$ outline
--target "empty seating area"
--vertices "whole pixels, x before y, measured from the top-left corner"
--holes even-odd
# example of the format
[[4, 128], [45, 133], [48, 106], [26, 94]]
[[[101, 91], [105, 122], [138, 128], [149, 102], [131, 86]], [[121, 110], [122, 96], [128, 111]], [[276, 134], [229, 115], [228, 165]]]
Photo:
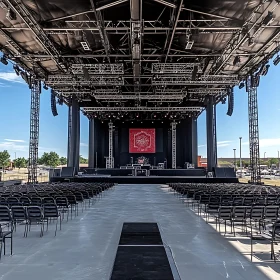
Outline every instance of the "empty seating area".
[[77, 216], [82, 212], [93, 204], [95, 198], [100, 198], [103, 192], [111, 188], [114, 184], [106, 183], [47, 183], [33, 186], [29, 185], [20, 185], [5, 187], [0, 190], [0, 260], [3, 253], [6, 254], [6, 245], [9, 246], [11, 256], [13, 253], [13, 233], [17, 231], [18, 227], [24, 227], [23, 232], [23, 237], [27, 237], [33, 226], [40, 229], [38, 236], [43, 237], [44, 233], [48, 230], [50, 224], [54, 223], [54, 236], [56, 236], [58, 227], [61, 230], [63, 222], [67, 222]]
[[251, 242], [251, 259], [252, 261], [253, 251], [254, 239], [269, 240], [271, 247], [271, 259], [276, 260], [276, 255], [274, 250], [274, 246], [280, 239], [280, 214], [279, 210], [280, 204], [280, 188], [276, 187], [246, 184], [169, 184], [175, 194], [180, 195], [183, 202], [198, 214], [204, 217], [206, 222], [210, 223], [214, 222], [216, 230], [221, 231], [221, 224], [224, 230], [224, 235], [229, 233], [235, 236], [238, 229], [240, 235], [244, 234], [250, 238]]

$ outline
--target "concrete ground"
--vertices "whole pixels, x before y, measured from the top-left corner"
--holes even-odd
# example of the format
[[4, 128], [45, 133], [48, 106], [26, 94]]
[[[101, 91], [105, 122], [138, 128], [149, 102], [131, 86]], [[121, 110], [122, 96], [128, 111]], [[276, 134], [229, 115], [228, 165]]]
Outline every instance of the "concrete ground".
[[[249, 259], [249, 239], [242, 236], [234, 237], [230, 235], [224, 236], [216, 232], [212, 225], [206, 224], [204, 220], [191, 210], [166, 187], [158, 185], [118, 185], [112, 190], [106, 191], [101, 199], [96, 200], [93, 206], [85, 210], [72, 220], [63, 221], [62, 228], [54, 238], [54, 225], [52, 224], [42, 238], [39, 237], [39, 226], [33, 226], [27, 238], [23, 237], [23, 225], [19, 226], [14, 236], [14, 256], [5, 255], [0, 262], [0, 280], [28, 279], [53, 280], [106, 280], [110, 278], [123, 222], [157, 222], [160, 228], [162, 238], [174, 259], [181, 280], [217, 280], [230, 278], [235, 280], [246, 279], [280, 279], [280, 265], [267, 262], [255, 257], [252, 264]], [[260, 245], [262, 250], [269, 250], [269, 245]]]

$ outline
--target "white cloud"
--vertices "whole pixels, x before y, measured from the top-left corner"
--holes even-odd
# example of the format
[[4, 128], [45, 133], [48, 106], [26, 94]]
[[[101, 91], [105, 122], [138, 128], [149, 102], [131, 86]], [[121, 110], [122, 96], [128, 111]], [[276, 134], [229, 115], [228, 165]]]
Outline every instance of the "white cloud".
[[[16, 73], [12, 72], [0, 72], [0, 79], [10, 82], [22, 83], [24, 82], [21, 77], [16, 75]], [[5, 87], [5, 84], [3, 83], [1, 83], [2, 87], [4, 85]]]
[[83, 143], [81, 141], [80, 146], [83, 147], [87, 147], [89, 145], [85, 143]]
[[[218, 141], [217, 143], [217, 147], [224, 147], [229, 146], [232, 141]], [[198, 148], [206, 147], [208, 145], [205, 144], [203, 145], [199, 145]]]
[[24, 140], [20, 140], [8, 139], [4, 139], [5, 141], [12, 142], [24, 143], [25, 141]]
[[17, 151], [27, 152], [28, 150], [28, 145], [17, 144], [19, 143], [17, 142], [3, 141], [5, 142], [0, 142], [0, 150], [7, 150], [12, 152]]
[[[276, 146], [280, 146], [280, 138], [269, 138], [271, 139], [267, 138], [269, 139], [260, 139], [259, 141], [259, 145], [261, 148], [266, 147]], [[249, 142], [245, 142], [243, 143], [241, 144], [243, 145], [249, 145]]]
[[199, 145], [198, 148], [205, 147], [206, 147], [206, 144], [202, 145]]

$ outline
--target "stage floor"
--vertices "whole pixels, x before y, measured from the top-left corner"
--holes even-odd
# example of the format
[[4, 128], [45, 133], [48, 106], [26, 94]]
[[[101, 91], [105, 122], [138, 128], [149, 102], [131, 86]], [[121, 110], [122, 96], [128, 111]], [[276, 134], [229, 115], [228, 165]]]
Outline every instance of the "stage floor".
[[212, 226], [207, 224], [170, 191], [166, 187], [158, 185], [118, 185], [112, 190], [106, 191], [101, 199], [97, 200], [94, 205], [87, 209], [77, 217], [62, 224], [62, 228], [54, 238], [54, 223], [50, 224], [49, 229], [41, 239], [39, 235], [39, 226], [32, 226], [27, 238], [23, 238], [23, 225], [19, 225], [14, 235], [14, 256], [3, 256], [0, 264], [1, 280], [12, 280], [16, 279], [27, 280], [31, 279], [50, 280], [109, 280], [114, 263], [123, 222], [154, 222], [158, 223], [163, 241], [172, 254], [180, 276], [181, 280], [218, 280], [231, 279], [235, 280], [254, 279], [263, 280], [280, 279], [279, 264], [268, 263], [257, 259], [254, 264], [249, 261], [248, 249], [249, 245], [239, 242], [238, 238], [232, 237], [228, 239], [216, 232]]
[[208, 178], [204, 177], [184, 176], [113, 176], [107, 177], [109, 176], [102, 176], [101, 174], [94, 176], [87, 176], [65, 177], [55, 177], [51, 178], [52, 182], [66, 181], [81, 182], [108, 182], [122, 184], [158, 184], [179, 183], [238, 183], [238, 178]]

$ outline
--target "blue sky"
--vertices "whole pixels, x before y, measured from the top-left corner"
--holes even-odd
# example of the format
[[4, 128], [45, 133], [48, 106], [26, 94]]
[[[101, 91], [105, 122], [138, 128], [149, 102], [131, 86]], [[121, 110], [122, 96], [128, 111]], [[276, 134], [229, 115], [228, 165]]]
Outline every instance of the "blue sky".
[[[12, 158], [16, 157], [28, 157], [29, 126], [30, 108], [30, 91], [26, 83], [14, 73], [11, 63], [7, 66], [0, 63], [0, 151], [7, 149]], [[276, 67], [272, 64], [267, 76], [261, 78], [261, 82], [258, 91], [259, 115], [260, 145], [260, 153], [262, 158], [266, 152], [266, 157], [277, 157], [277, 153], [280, 149], [280, 97], [279, 88], [280, 66]], [[226, 116], [227, 108], [227, 104], [217, 106], [217, 128], [218, 150], [218, 157], [233, 157], [233, 150], [235, 147], [239, 156], [239, 137], [243, 137], [242, 144], [242, 153], [243, 157], [249, 157], [248, 128], [248, 97], [244, 87], [241, 91], [235, 86], [235, 103], [233, 117]], [[58, 116], [53, 118], [50, 107], [50, 91], [43, 90], [41, 95], [40, 116], [39, 156], [44, 152], [55, 151], [61, 156], [66, 156], [67, 152], [67, 125], [68, 109], [65, 105], [61, 106], [58, 105]], [[198, 118], [198, 130], [199, 154], [206, 158], [206, 121], [205, 112]], [[81, 113], [81, 155], [87, 158], [88, 146], [88, 120]]]

